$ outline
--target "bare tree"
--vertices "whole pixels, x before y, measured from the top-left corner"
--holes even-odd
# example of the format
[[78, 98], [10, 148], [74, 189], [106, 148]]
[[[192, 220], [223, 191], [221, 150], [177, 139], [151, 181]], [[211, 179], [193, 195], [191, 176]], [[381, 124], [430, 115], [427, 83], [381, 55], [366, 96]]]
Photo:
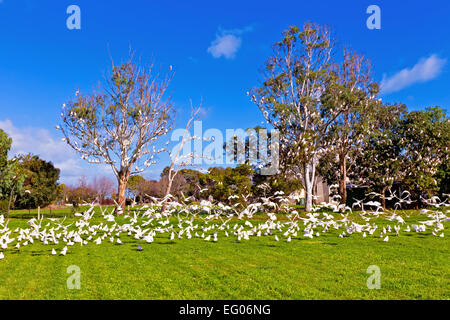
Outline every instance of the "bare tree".
[[114, 186], [114, 182], [108, 178], [106, 177], [95, 177], [93, 180], [92, 185], [93, 189], [97, 192], [97, 196], [100, 203], [105, 200], [106, 196], [111, 194], [113, 191]]
[[[190, 134], [190, 130], [195, 121], [198, 120], [198, 116], [201, 109], [201, 106], [195, 109], [192, 106], [192, 101], [191, 103], [191, 114], [189, 119], [187, 122], [185, 127], [181, 133], [181, 138], [180, 142], [176, 145], [172, 151], [168, 151], [171, 163], [168, 168], [167, 178], [167, 182], [163, 206], [163, 211], [166, 206], [167, 199], [169, 194], [170, 194], [173, 182], [180, 170], [184, 167], [193, 166], [193, 160], [195, 157], [194, 153], [190, 152], [187, 154], [183, 153], [184, 147], [186, 143], [189, 143], [193, 140], [197, 139], [202, 139], [202, 137], [192, 137]], [[176, 134], [176, 131], [173, 133]]]
[[128, 61], [117, 66], [112, 61], [112, 69], [106, 76], [103, 85], [99, 86], [98, 92], [85, 96], [76, 91], [76, 98], [63, 107], [61, 115], [63, 124], [56, 129], [61, 129], [65, 137], [63, 140], [77, 152], [81, 154], [81, 158], [91, 163], [110, 165], [118, 181], [117, 204], [117, 212], [122, 213], [125, 203], [125, 189], [130, 176], [145, 171], [140, 166], [147, 167], [154, 163], [154, 157], [158, 152], [162, 152], [164, 148], [156, 150], [157, 141], [171, 130], [174, 110], [171, 103], [170, 98], [163, 98], [173, 76], [173, 71], [161, 79], [160, 74], [152, 75], [153, 66], [142, 66], [134, 61], [132, 52]]

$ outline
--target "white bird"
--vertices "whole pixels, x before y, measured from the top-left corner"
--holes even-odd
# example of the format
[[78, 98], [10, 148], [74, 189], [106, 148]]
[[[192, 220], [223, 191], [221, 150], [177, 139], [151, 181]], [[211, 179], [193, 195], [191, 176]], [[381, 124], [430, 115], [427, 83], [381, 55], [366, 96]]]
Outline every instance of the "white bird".
[[389, 240], [389, 236], [386, 236], [383, 240], [384, 242], [388, 242]]
[[313, 234], [309, 231], [305, 231], [304, 233], [304, 237], [306, 237], [312, 239], [313, 238]]
[[57, 253], [55, 249], [52, 249], [52, 253], [50, 254], [55, 255], [57, 254]]

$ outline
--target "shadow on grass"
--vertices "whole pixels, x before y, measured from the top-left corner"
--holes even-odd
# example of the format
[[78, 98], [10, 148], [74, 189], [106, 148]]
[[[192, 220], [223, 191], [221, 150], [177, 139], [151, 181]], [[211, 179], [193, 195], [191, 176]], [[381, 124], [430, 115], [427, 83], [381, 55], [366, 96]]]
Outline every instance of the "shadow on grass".
[[176, 242], [174, 241], [166, 241], [164, 242], [154, 242], [155, 244], [170, 245], [176, 244]]
[[[33, 218], [38, 218], [38, 215], [36, 214], [14, 214], [9, 216], [10, 219], [25, 220], [29, 220]], [[71, 218], [76, 217], [72, 214], [55, 214], [51, 215], [47, 214], [41, 214], [41, 219], [42, 217], [46, 219], [51, 218]]]

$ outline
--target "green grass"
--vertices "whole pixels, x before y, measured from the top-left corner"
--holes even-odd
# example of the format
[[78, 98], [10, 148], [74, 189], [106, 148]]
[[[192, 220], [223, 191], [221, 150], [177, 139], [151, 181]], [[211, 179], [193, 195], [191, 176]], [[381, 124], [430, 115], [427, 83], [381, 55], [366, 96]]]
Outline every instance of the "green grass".
[[[69, 217], [73, 217], [75, 212], [83, 212], [89, 208], [88, 206], [80, 206], [76, 209], [70, 206], [64, 207], [50, 210], [49, 208], [44, 208], [40, 209], [40, 213], [41, 217], [48, 218], [56, 218]], [[32, 209], [30, 210], [26, 209], [19, 209], [15, 210], [10, 210], [10, 217], [14, 219], [29, 219], [38, 217], [38, 209]], [[0, 215], [7, 217], [7, 212], [0, 212]], [[114, 206], [107, 206], [108, 210], [112, 209]], [[107, 207], [105, 206], [102, 208], [104, 209]], [[99, 210], [96, 211], [99, 212]]]
[[[283, 240], [276, 243], [272, 237], [253, 237], [248, 241], [238, 242], [235, 237], [225, 238], [220, 232], [217, 244], [198, 239], [169, 240], [169, 235], [158, 236], [152, 244], [143, 243], [143, 252], [136, 251], [138, 241], [126, 236], [121, 237], [123, 245], [114, 245], [108, 242], [97, 245], [90, 243], [86, 246], [74, 245], [65, 257], [49, 255], [54, 246], [38, 243], [16, 250], [5, 250], [5, 259], [0, 261], [0, 299], [450, 299], [450, 260], [448, 223], [446, 223], [445, 238], [432, 237], [431, 232], [402, 234], [398, 237], [391, 235], [388, 243], [377, 237], [362, 238], [358, 233], [346, 238], [338, 238], [338, 232], [334, 231], [313, 239], [294, 238], [290, 244]], [[81, 290], [67, 290], [67, 268], [72, 264], [81, 268]], [[365, 284], [369, 276], [366, 271], [371, 264], [381, 268], [381, 290], [369, 290]], [[26, 227], [26, 220], [18, 218], [25, 214], [15, 212], [9, 226], [12, 230], [18, 226]], [[416, 213], [408, 212], [407, 223], [425, 219]], [[60, 249], [65, 245], [60, 243], [56, 248]]]

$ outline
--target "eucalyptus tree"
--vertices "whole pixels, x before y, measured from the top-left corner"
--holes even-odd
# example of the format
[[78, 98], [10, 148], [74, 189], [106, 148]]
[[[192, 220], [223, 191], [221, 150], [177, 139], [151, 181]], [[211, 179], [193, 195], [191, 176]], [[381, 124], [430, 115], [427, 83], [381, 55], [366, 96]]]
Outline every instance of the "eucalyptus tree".
[[386, 208], [386, 193], [393, 185], [397, 181], [401, 181], [405, 175], [404, 156], [404, 140], [402, 136], [402, 125], [406, 112], [406, 106], [401, 104], [384, 104], [381, 103], [373, 105], [375, 114], [375, 118], [371, 122], [369, 129], [366, 133], [361, 153], [358, 154], [357, 161], [358, 165], [353, 170], [358, 178], [357, 183], [369, 186], [371, 190], [377, 192], [380, 196], [383, 208]]
[[14, 200], [23, 190], [23, 184], [25, 177], [24, 172], [20, 166], [17, 158], [8, 159], [8, 154], [11, 148], [12, 144], [12, 139], [4, 131], [0, 129], [0, 200], [6, 200], [7, 204], [7, 214], [8, 218], [11, 206], [14, 202]]
[[8, 154], [11, 148], [12, 143], [12, 139], [8, 136], [8, 134], [1, 129], [0, 130], [0, 170], [6, 166], [8, 158]]
[[302, 30], [296, 27], [291, 27], [283, 33], [284, 38], [273, 46], [273, 53], [265, 65], [264, 78], [261, 86], [252, 90], [252, 100], [260, 109], [267, 122], [280, 132], [280, 153], [283, 157], [283, 170], [288, 170], [294, 174], [302, 177], [306, 193], [306, 211], [312, 210], [313, 186], [316, 175], [316, 166], [321, 156], [327, 149], [327, 143], [324, 138], [331, 124], [340, 113], [339, 109], [322, 104], [321, 99], [331, 79], [332, 53], [334, 46], [334, 41], [332, 33], [328, 27], [310, 23], [305, 23]]
[[16, 202], [19, 208], [34, 208], [43, 207], [48, 205], [58, 197], [58, 182], [60, 175], [60, 169], [54, 167], [53, 163], [45, 160], [41, 159], [36, 155], [27, 154], [18, 156], [18, 172], [21, 172], [25, 177], [23, 183], [23, 188], [25, 191], [18, 195]]
[[0, 128], [0, 199], [5, 199], [9, 194], [11, 181], [11, 164], [8, 160], [8, 154], [11, 148], [12, 143], [12, 139], [8, 136], [9, 135]]
[[450, 120], [443, 110], [438, 107], [430, 107], [423, 110], [410, 112], [406, 115], [401, 127], [401, 133], [404, 143], [404, 157], [405, 175], [403, 182], [406, 188], [409, 188], [416, 198], [423, 197], [429, 198], [439, 190], [439, 179], [438, 170], [448, 166], [450, 159]]
[[154, 74], [153, 65], [143, 66], [135, 62], [131, 53], [128, 61], [119, 65], [112, 64], [112, 68], [108, 73], [98, 91], [88, 95], [82, 95], [77, 91], [76, 98], [63, 107], [61, 115], [63, 124], [59, 127], [65, 136], [63, 140], [86, 160], [90, 163], [110, 165], [118, 181], [117, 204], [117, 212], [121, 213], [125, 204], [125, 192], [128, 181], [131, 175], [143, 172], [145, 167], [155, 163], [154, 158], [157, 153], [162, 152], [164, 148], [157, 149], [160, 138], [166, 135], [172, 128], [174, 110], [170, 98], [165, 98], [168, 87], [173, 75], [172, 71], [163, 77], [158, 73]]
[[[371, 64], [365, 57], [351, 50], [344, 49], [343, 58], [342, 63], [334, 65], [332, 73], [333, 77], [325, 93], [322, 98], [322, 101], [325, 106], [324, 113], [328, 112], [329, 107], [332, 114], [336, 109], [341, 111], [338, 116], [334, 118], [327, 135], [331, 145], [329, 151], [335, 157], [330, 161], [337, 162], [337, 170], [333, 169], [332, 175], [334, 174], [339, 185], [339, 192], [342, 203], [346, 203], [347, 194], [346, 189], [348, 173], [355, 164], [356, 154], [360, 152], [372, 119], [375, 108], [374, 104], [380, 103], [375, 99], [378, 92], [378, 84], [372, 80], [371, 73]], [[328, 156], [327, 161], [334, 157]]]

